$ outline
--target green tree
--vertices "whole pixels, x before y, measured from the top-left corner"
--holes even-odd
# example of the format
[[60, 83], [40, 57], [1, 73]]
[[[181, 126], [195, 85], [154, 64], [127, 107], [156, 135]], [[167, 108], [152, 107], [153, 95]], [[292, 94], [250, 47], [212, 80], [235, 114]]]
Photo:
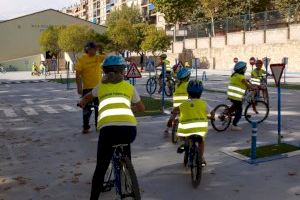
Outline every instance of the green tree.
[[41, 47], [41, 50], [45, 52], [49, 51], [52, 54], [58, 55], [60, 52], [60, 48], [58, 44], [59, 33], [66, 27], [63, 26], [49, 26], [47, 29], [42, 32], [39, 38], [39, 43]]
[[300, 0], [272, 0], [272, 2], [275, 8], [285, 15], [286, 15], [287, 18], [292, 18], [292, 20], [297, 21], [299, 21], [300, 19]]
[[135, 24], [140, 23], [142, 22], [142, 18], [140, 12], [140, 10], [136, 7], [129, 7], [125, 5], [119, 9], [113, 10], [108, 17], [107, 22], [106, 20], [106, 25], [109, 26], [110, 26], [110, 24], [114, 23], [119, 20], [122, 19], [127, 21], [131, 23], [131, 24]]
[[66, 52], [72, 52], [74, 61], [77, 59], [77, 54], [81, 52], [82, 52], [83, 49], [86, 42], [94, 39], [93, 36], [93, 30], [92, 30], [85, 26], [77, 25], [71, 25], [66, 28], [61, 31], [60, 31], [58, 39], [58, 44], [60, 48], [61, 49]]
[[153, 25], [149, 25], [145, 23], [140, 23], [136, 24], [133, 24], [133, 28], [136, 40], [135, 45], [133, 47], [133, 51], [143, 56], [144, 52], [141, 46], [144, 40], [145, 40], [147, 28], [148, 30], [150, 27], [155, 28]]
[[165, 33], [165, 31], [161, 30], [157, 30], [155, 27], [151, 26], [149, 27], [148, 27], [145, 33], [145, 38], [141, 45], [142, 50], [146, 52], [150, 52], [154, 55], [157, 55], [157, 53], [164, 52], [168, 50], [171, 44], [170, 39]]
[[112, 48], [120, 53], [122, 53], [126, 50], [134, 51], [137, 41], [137, 40], [133, 26], [130, 22], [124, 19], [119, 19], [109, 24], [107, 31], [108, 36], [112, 43]]

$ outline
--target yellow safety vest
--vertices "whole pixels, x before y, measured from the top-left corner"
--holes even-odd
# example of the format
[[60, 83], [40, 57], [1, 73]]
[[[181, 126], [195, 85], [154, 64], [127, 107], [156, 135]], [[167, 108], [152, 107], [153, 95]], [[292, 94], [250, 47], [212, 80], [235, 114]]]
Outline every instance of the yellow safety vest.
[[188, 91], [187, 93], [188, 82], [183, 82], [179, 85], [180, 86], [176, 85], [175, 93], [174, 91], [173, 98], [173, 107], [177, 107], [181, 105], [181, 103], [186, 102], [184, 101], [188, 100]]
[[262, 78], [264, 73], [265, 73], [265, 71], [261, 69], [260, 70], [254, 69], [251, 73], [251, 78], [250, 80], [251, 84], [256, 85], [260, 85], [261, 83]]
[[190, 100], [186, 101], [179, 106], [180, 114], [178, 127], [177, 131], [177, 135], [180, 137], [188, 137], [192, 135], [198, 135], [204, 137], [205, 137], [208, 130], [208, 123], [206, 107], [207, 107], [206, 102], [200, 99], [192, 100]]
[[233, 100], [242, 101], [243, 98], [247, 87], [241, 82], [244, 78], [245, 80], [245, 76], [240, 74], [234, 74], [230, 79], [230, 81], [227, 92], [228, 98], [229, 99]]
[[172, 66], [171, 68], [170, 61], [168, 60], [164, 60], [163, 62], [165, 65], [166, 71], [172, 71]]
[[133, 96], [134, 92], [134, 87], [125, 81], [123, 81], [114, 85], [110, 83], [106, 84], [100, 83], [98, 92], [99, 106], [98, 108], [99, 110], [97, 128], [101, 128], [103, 125], [116, 122], [123, 122], [131, 124], [136, 127], [137, 122], [131, 109], [131, 100]]

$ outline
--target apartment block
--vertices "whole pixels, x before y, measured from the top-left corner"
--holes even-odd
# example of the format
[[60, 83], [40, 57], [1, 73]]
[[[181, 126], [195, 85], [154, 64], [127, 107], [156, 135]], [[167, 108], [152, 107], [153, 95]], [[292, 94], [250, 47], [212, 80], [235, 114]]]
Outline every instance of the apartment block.
[[62, 9], [62, 12], [73, 16], [81, 19], [87, 20], [89, 19], [88, 14], [88, 0], [80, 0], [80, 3], [74, 5], [69, 7], [65, 8]]

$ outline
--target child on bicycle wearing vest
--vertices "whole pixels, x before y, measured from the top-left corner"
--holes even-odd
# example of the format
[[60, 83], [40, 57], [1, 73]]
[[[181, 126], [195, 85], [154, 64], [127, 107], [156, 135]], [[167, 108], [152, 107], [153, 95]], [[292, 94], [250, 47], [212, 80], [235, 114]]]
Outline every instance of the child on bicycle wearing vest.
[[104, 76], [99, 85], [83, 97], [79, 105], [83, 107], [95, 97], [98, 97], [99, 101], [98, 111], [99, 110], [97, 129], [100, 129], [98, 144], [97, 159], [97, 163], [92, 182], [91, 200], [98, 200], [100, 194], [103, 187], [104, 177], [114, 152], [114, 148], [113, 146], [121, 144], [129, 144], [123, 148], [125, 153], [131, 159], [130, 145], [135, 139], [137, 131], [136, 128], [137, 122], [132, 110], [131, 104], [135, 104], [134, 108], [140, 111], [144, 111], [144, 106], [135, 88], [127, 82], [123, 80], [123, 73], [126, 66], [126, 62], [121, 56], [111, 55], [104, 60], [103, 65]]
[[[202, 160], [203, 161], [202, 165], [205, 166], [206, 164], [204, 157], [204, 145], [205, 137], [208, 131], [208, 119], [211, 112], [210, 106], [204, 101], [201, 97], [203, 90], [203, 86], [201, 81], [196, 80], [192, 80], [188, 82], [187, 91], [189, 99], [181, 103], [179, 107], [174, 108], [174, 111], [172, 115], [172, 120], [174, 120], [178, 114], [179, 116], [179, 122], [177, 132], [177, 136], [185, 139], [191, 136], [199, 136], [199, 151], [201, 152]], [[176, 152], [183, 153], [184, 151], [184, 145], [181, 145]]]
[[[186, 68], [181, 68], [178, 72], [176, 78], [177, 76], [178, 83], [176, 84], [175, 91], [173, 95], [173, 109], [181, 105], [181, 103], [186, 102], [184, 101], [188, 100], [188, 94], [187, 90], [188, 82], [190, 78], [190, 74], [191, 74], [190, 70]], [[170, 116], [170, 120], [169, 118], [167, 125], [167, 130], [166, 128], [165, 132], [167, 135], [169, 132], [169, 130], [172, 126], [174, 121], [172, 120], [172, 116]]]
[[231, 130], [236, 131], [242, 131], [241, 127], [238, 126], [238, 122], [240, 121], [242, 114], [243, 106], [242, 108], [243, 100], [244, 96], [247, 89], [251, 88], [255, 88], [246, 80], [245, 74], [247, 67], [247, 63], [241, 61], [237, 63], [236, 63], [234, 67], [234, 73], [230, 76], [230, 81], [227, 92], [228, 98], [232, 103], [232, 105], [227, 112], [231, 112], [229, 113], [235, 112], [235, 115], [231, 129]]

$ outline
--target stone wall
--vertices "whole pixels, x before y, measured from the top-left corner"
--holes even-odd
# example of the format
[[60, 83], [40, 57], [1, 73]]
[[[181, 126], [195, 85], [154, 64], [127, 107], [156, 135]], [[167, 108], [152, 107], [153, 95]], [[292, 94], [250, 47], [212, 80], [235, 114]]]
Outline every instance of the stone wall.
[[186, 39], [185, 41], [174, 43], [173, 48], [169, 54], [169, 58], [173, 63], [177, 57], [181, 57], [180, 55], [188, 49], [191, 54], [191, 57], [199, 58], [207, 62], [210, 69], [232, 69], [233, 63], [233, 58], [235, 57], [248, 62], [251, 56], [259, 58], [267, 57], [271, 58], [271, 63], [281, 63], [282, 57], [289, 57], [289, 71], [294, 72], [300, 72], [300, 56], [297, 55], [300, 53], [300, 25], [296, 24], [287, 28], [275, 29], [263, 31], [241, 32], [227, 34], [227, 36], [221, 36], [209, 38]]

